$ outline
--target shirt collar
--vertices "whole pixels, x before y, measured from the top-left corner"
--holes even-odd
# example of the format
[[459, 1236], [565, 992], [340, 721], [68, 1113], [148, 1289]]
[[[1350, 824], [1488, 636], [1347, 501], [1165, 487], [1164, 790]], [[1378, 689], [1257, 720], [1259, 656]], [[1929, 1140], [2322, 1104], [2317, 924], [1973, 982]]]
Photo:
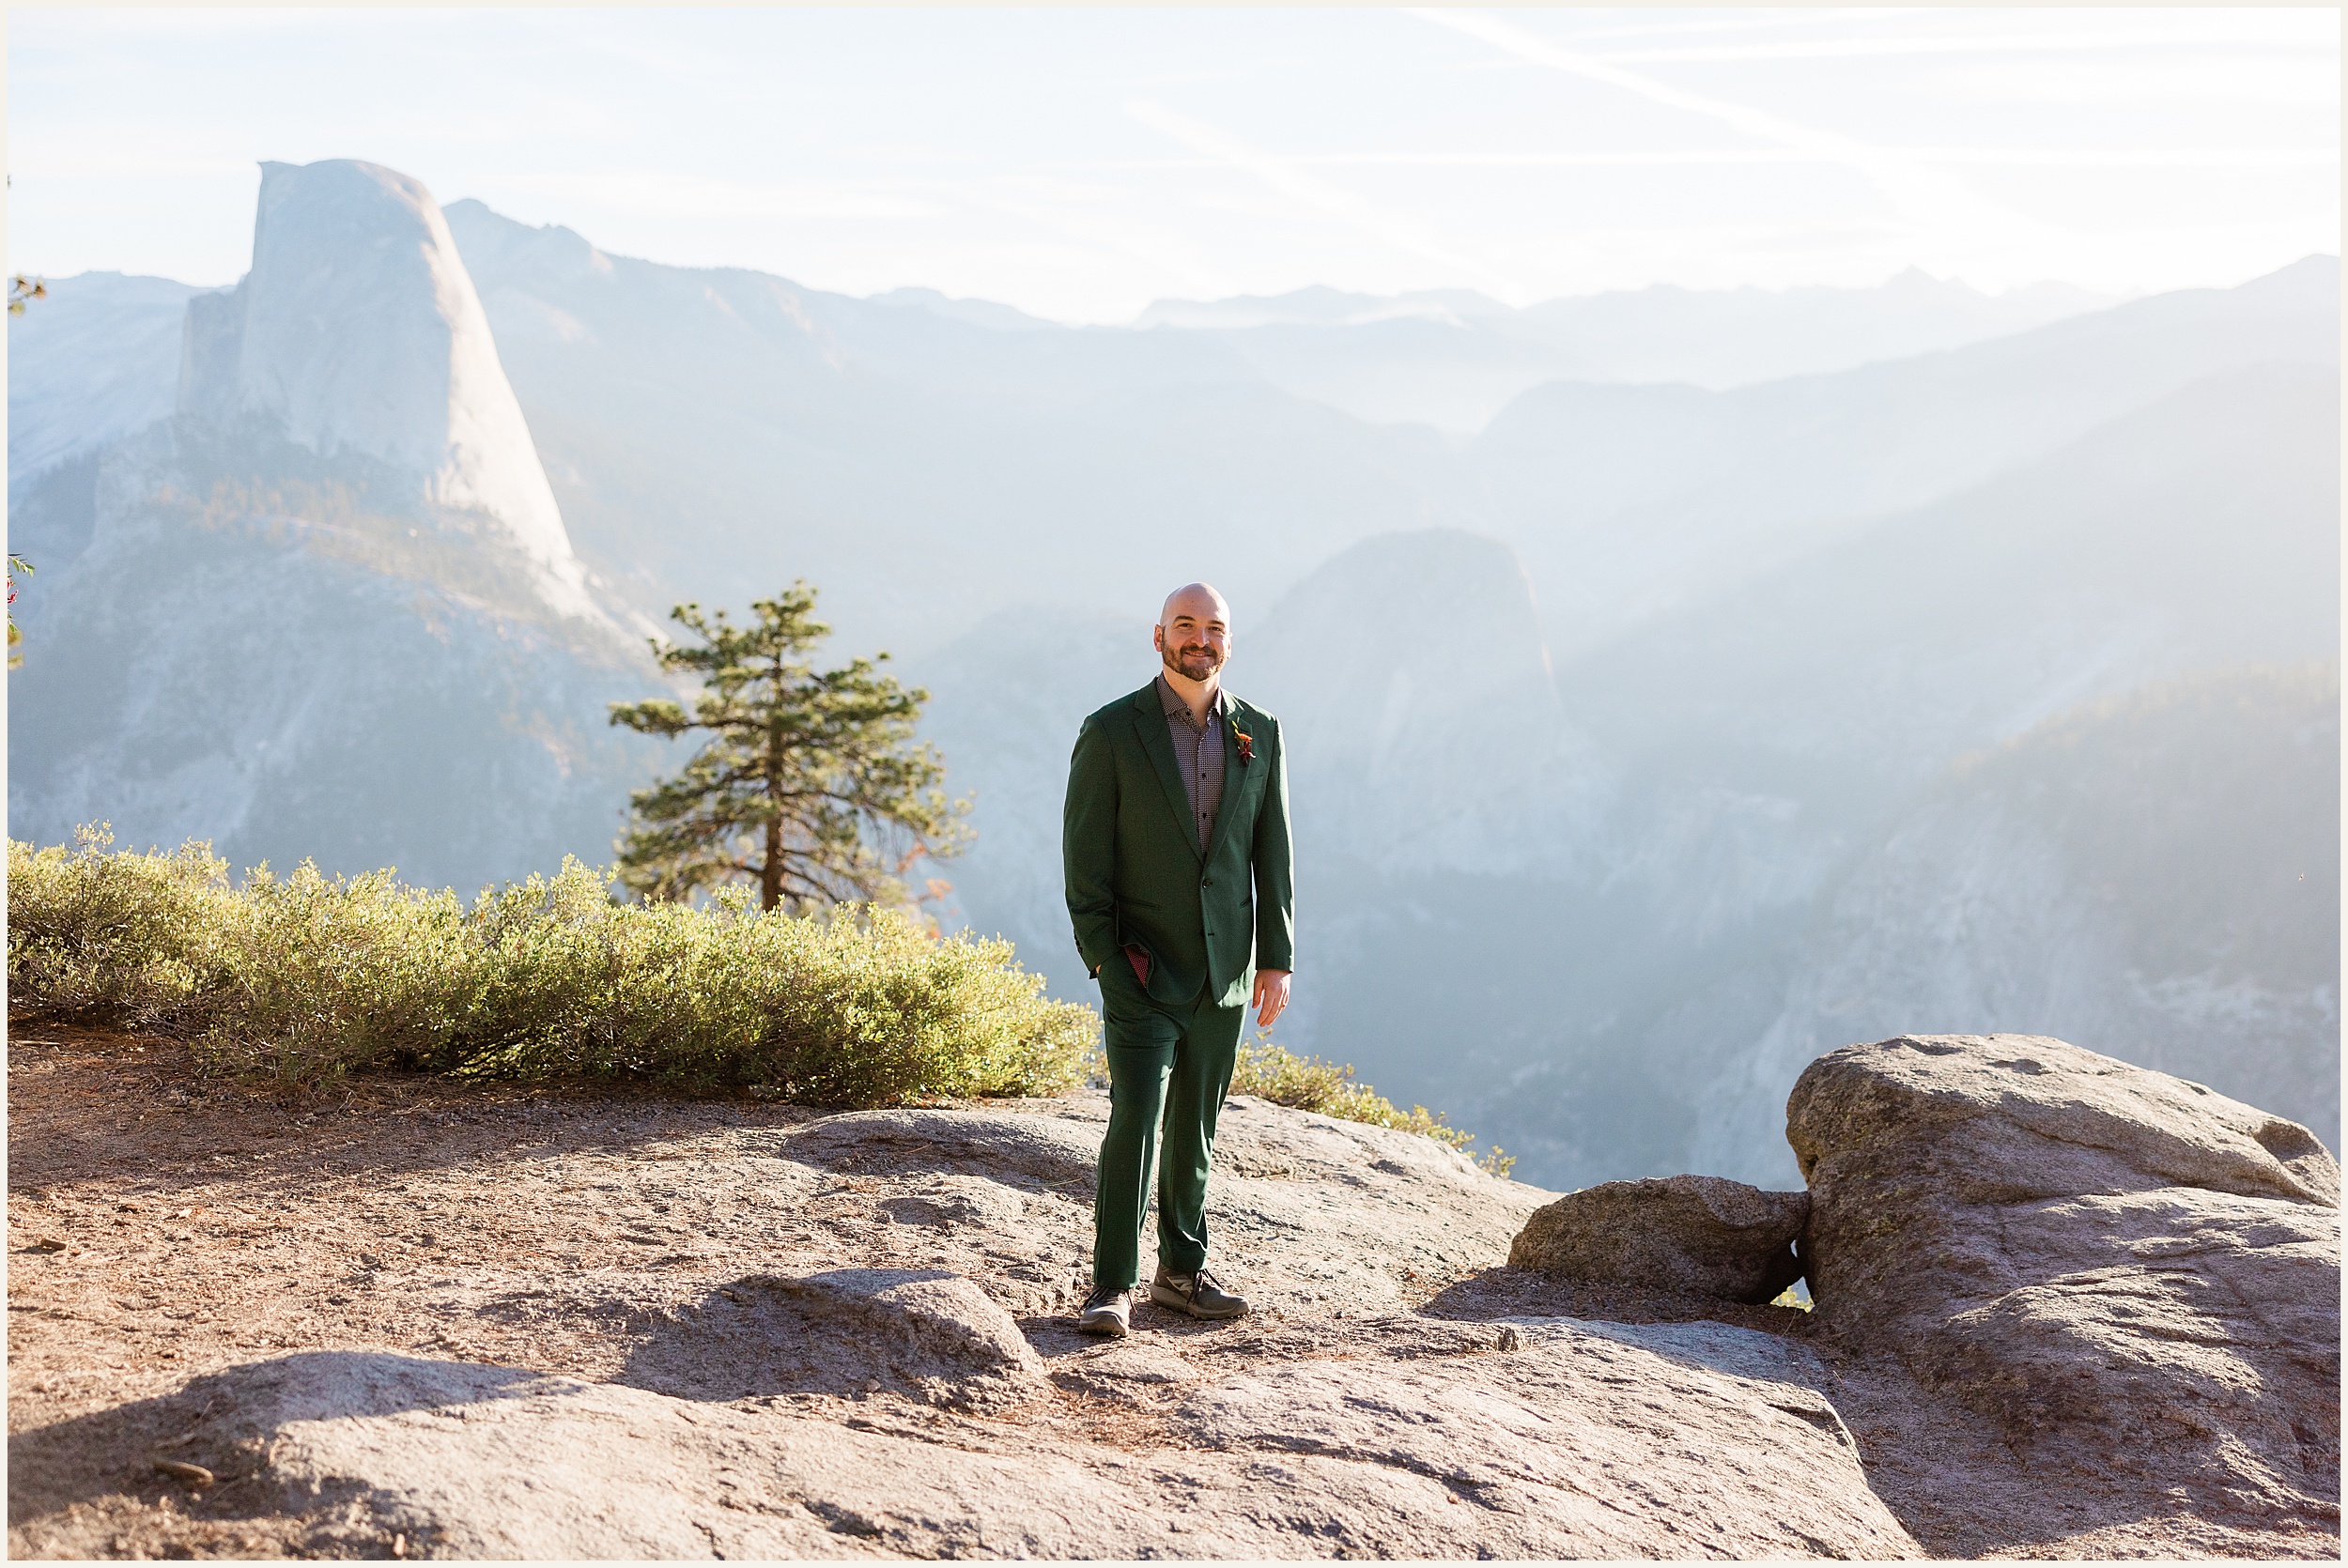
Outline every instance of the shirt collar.
[[[1188, 718], [1188, 704], [1161, 672], [1154, 680], [1160, 695], [1163, 713], [1170, 716], [1179, 713]], [[1225, 692], [1218, 684], [1215, 694], [1209, 706], [1208, 716], [1211, 721], [1221, 716], [1225, 711]]]

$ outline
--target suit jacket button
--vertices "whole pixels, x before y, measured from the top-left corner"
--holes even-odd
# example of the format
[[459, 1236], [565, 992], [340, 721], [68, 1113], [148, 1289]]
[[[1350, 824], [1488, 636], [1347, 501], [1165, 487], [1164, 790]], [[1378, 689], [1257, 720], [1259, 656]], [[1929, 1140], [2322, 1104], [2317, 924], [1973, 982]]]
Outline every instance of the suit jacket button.
[[1202, 886], [1212, 886], [1212, 878], [1202, 879]]

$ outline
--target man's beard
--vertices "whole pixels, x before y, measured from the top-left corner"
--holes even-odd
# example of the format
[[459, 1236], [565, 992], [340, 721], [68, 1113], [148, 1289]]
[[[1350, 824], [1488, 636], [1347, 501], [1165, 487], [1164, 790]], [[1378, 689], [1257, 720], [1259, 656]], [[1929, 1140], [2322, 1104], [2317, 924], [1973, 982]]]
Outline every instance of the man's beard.
[[1162, 661], [1166, 668], [1192, 681], [1203, 681], [1218, 671], [1224, 662], [1224, 657], [1212, 649], [1195, 645], [1179, 651], [1169, 649], [1162, 653]]

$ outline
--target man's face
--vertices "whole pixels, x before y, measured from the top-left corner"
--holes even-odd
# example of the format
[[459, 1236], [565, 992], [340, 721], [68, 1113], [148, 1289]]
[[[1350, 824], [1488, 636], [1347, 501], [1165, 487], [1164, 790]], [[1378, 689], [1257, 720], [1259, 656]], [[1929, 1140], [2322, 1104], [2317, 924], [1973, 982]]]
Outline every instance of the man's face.
[[1153, 638], [1166, 668], [1194, 681], [1205, 681], [1219, 671], [1229, 655], [1230, 640], [1227, 607], [1214, 598], [1199, 594], [1183, 594], [1169, 603]]

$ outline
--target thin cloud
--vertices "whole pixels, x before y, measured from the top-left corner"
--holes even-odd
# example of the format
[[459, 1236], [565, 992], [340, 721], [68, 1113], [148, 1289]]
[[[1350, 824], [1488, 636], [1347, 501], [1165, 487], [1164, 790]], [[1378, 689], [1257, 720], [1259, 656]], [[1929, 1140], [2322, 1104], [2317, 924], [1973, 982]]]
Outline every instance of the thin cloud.
[[1908, 20], [1914, 13], [1905, 9], [1836, 8], [1796, 15], [1575, 29], [1572, 35], [1577, 39], [1738, 33], [1803, 28], [1877, 20]]
[[1974, 54], [2021, 54], [2168, 48], [2206, 49], [2215, 45], [2302, 49], [2315, 46], [2312, 40], [2281, 39], [2270, 33], [2241, 31], [2216, 34], [2172, 30], [2103, 33], [1917, 36], [1854, 39], [1815, 39], [1797, 42], [1607, 51], [1593, 57], [1619, 65], [1824, 59]]
[[1897, 155], [1923, 163], [1949, 165], [2093, 168], [2278, 168], [2338, 166], [2341, 149], [2334, 147], [2036, 149], [2032, 148], [1901, 148]]
[[1522, 285], [1474, 258], [1438, 245], [1408, 224], [1354, 195], [1305, 174], [1291, 161], [1262, 154], [1224, 132], [1151, 101], [1136, 100], [1124, 104], [1126, 114], [1216, 162], [1247, 173], [1276, 192], [1331, 217], [1395, 249], [1436, 262], [1472, 277], [1510, 303], [1522, 304], [1529, 297]]
[[[1788, 165], [1841, 161], [1790, 147], [1741, 147], [1590, 152], [1330, 153], [1284, 156], [1279, 161], [1292, 168], [1534, 168]], [[2301, 168], [2335, 166], [2342, 160], [2339, 146], [2244, 148], [1978, 148], [1886, 147], [1884, 155], [1925, 165], [2086, 168]], [[1062, 167], [1102, 172], [1195, 170], [1227, 166], [1223, 159], [1201, 157], [1085, 161]]]
[[824, 181], [745, 181], [703, 176], [686, 176], [665, 168], [510, 175], [503, 182], [509, 189], [574, 199], [584, 198], [617, 206], [641, 217], [739, 220], [745, 218], [908, 220], [935, 218], [947, 205], [904, 189]]
[[1926, 166], [1880, 148], [1787, 121], [1772, 114], [1687, 91], [1588, 53], [1551, 43], [1494, 18], [1473, 12], [1413, 9], [1411, 16], [1463, 34], [1540, 66], [1636, 95], [1657, 104], [1720, 122], [1745, 135], [1848, 168], [1866, 177], [1913, 225], [1932, 233], [2009, 231], [2031, 226], [2020, 215], [1988, 202]]

